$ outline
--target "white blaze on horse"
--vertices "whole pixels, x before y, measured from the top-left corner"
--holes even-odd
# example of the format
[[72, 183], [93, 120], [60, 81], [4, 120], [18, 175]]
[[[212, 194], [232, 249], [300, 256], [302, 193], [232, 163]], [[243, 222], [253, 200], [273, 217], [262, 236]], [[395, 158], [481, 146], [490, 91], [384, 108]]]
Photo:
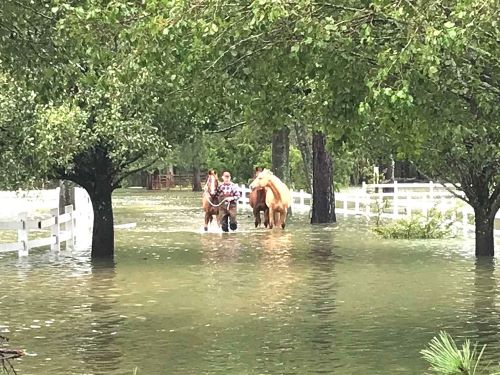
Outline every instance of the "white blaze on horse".
[[215, 215], [217, 222], [218, 226], [220, 226], [219, 214], [219, 199], [217, 195], [217, 190], [219, 183], [217, 175], [214, 173], [210, 173], [207, 178], [207, 180], [202, 198], [202, 206], [205, 213], [204, 230], [207, 231], [208, 229], [208, 224], [213, 221], [213, 216]]
[[269, 210], [269, 228], [273, 228], [275, 226], [285, 229], [285, 225], [288, 208], [291, 203], [291, 195], [290, 191], [286, 185], [268, 169], [264, 169], [255, 179], [250, 185], [250, 189], [265, 189], [266, 193], [265, 200]]

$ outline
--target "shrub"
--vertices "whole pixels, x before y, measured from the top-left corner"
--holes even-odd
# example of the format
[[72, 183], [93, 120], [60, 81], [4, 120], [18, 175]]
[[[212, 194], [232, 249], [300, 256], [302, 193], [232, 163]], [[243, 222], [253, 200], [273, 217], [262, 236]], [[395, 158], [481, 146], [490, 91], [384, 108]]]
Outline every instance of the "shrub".
[[432, 209], [428, 211], [427, 215], [418, 214], [414, 215], [410, 218], [397, 220], [389, 223], [381, 223], [377, 219], [377, 224], [372, 230], [376, 233], [384, 238], [401, 239], [434, 239], [443, 238], [451, 236], [451, 228], [453, 224], [453, 221], [449, 219], [447, 214], [443, 214], [438, 210]]
[[463, 343], [461, 351], [457, 346], [453, 339], [448, 333], [441, 331], [438, 337], [434, 337], [429, 344], [429, 347], [420, 352], [425, 360], [431, 365], [431, 370], [438, 374], [449, 375], [479, 375], [478, 366], [486, 345], [484, 345], [479, 353], [477, 351], [477, 344], [472, 345], [468, 339]]

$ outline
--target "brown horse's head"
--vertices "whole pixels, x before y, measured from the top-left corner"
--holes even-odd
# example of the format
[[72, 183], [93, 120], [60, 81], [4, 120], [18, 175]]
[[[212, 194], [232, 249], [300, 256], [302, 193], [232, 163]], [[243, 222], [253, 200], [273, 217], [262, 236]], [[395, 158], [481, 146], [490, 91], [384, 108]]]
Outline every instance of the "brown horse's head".
[[206, 188], [206, 192], [213, 196], [215, 195], [218, 187], [219, 183], [217, 175], [215, 171], [210, 171], [208, 176], [207, 179]]
[[268, 181], [271, 176], [273, 176], [273, 174], [270, 170], [266, 169], [265, 169], [260, 172], [257, 175], [253, 182], [249, 186], [251, 190], [256, 189], [262, 189], [268, 185]]

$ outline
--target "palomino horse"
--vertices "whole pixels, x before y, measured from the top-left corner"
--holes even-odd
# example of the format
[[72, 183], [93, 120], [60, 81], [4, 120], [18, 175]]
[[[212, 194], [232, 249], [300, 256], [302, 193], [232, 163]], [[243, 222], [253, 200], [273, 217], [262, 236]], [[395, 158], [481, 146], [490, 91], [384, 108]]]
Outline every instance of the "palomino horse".
[[269, 210], [266, 204], [266, 189], [252, 189], [249, 195], [249, 205], [252, 207], [255, 220], [255, 227], [258, 227], [261, 223], [261, 219], [260, 212], [263, 211], [264, 213], [264, 226], [267, 228], [269, 224]]
[[266, 189], [265, 201], [269, 211], [269, 228], [273, 228], [275, 226], [281, 226], [284, 230], [288, 208], [291, 202], [291, 195], [287, 186], [268, 169], [264, 169], [250, 185], [251, 189]]
[[208, 175], [207, 182], [205, 186], [205, 190], [203, 194], [202, 200], [202, 204], [204, 212], [205, 212], [204, 229], [206, 232], [208, 229], [208, 224], [212, 222], [214, 214], [217, 220], [217, 223], [220, 227], [219, 214], [219, 200], [217, 194], [217, 188], [219, 184], [218, 178], [216, 174], [213, 172]]

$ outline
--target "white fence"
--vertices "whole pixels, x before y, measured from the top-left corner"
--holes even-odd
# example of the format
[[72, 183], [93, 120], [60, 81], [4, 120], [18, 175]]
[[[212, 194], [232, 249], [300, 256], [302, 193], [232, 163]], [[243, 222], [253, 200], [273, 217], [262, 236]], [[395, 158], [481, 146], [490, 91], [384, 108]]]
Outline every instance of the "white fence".
[[[312, 195], [302, 190], [298, 191], [300, 192], [291, 191], [292, 197], [292, 201], [291, 208], [292, 206], [292, 211], [297, 212], [309, 212], [312, 206]], [[241, 197], [238, 201], [238, 203], [245, 206], [249, 204], [249, 194], [252, 190], [243, 184], [238, 186], [241, 193]]]
[[[455, 222], [459, 224], [464, 234], [474, 231], [474, 211], [470, 206], [451, 193], [447, 188], [452, 189], [451, 185], [445, 186], [431, 182], [427, 183], [409, 183], [405, 184], [395, 182], [391, 184], [363, 184], [361, 188], [344, 191], [335, 193], [336, 213], [344, 216], [353, 215], [359, 215], [367, 218], [376, 217], [395, 219], [410, 217], [417, 212], [425, 215], [432, 209], [436, 209], [443, 213], [451, 210]], [[302, 190], [298, 192], [292, 192], [293, 201], [291, 206], [293, 212], [309, 212], [312, 205], [312, 196]], [[240, 185], [242, 196], [238, 203], [248, 204], [248, 195], [251, 190], [244, 185]], [[460, 191], [453, 191], [458, 195], [464, 194]], [[500, 211], [495, 218], [500, 221]], [[500, 230], [495, 230], [495, 235], [500, 235]]]
[[[79, 210], [75, 211], [72, 205], [64, 207], [64, 213], [59, 214], [59, 187], [58, 189], [11, 192], [0, 191], [0, 202], [2, 209], [0, 216], [0, 234], [7, 234], [3, 238], [10, 238], [6, 231], [16, 232], [16, 241], [8, 243], [0, 242], [0, 252], [18, 252], [19, 256], [26, 256], [32, 248], [50, 246], [51, 250], [58, 252], [61, 248], [61, 244], [65, 243], [67, 249], [73, 249], [83, 242], [85, 247], [88, 242], [88, 220], [92, 220], [89, 210], [90, 201], [85, 191], [79, 188], [75, 189], [75, 204]], [[30, 239], [30, 233], [34, 238]]]

